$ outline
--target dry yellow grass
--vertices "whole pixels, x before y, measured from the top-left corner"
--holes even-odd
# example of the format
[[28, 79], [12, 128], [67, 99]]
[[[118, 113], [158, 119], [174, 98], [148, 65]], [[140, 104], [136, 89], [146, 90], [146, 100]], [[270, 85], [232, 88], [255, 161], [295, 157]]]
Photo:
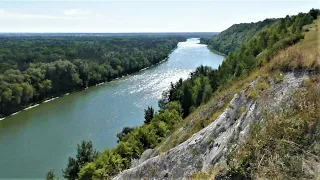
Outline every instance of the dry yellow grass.
[[[214, 101], [216, 101], [222, 98], [226, 99], [225, 103], [229, 102], [232, 97], [232, 94], [228, 92], [224, 92], [226, 93], [216, 93], [208, 103], [199, 107], [179, 124], [175, 125], [175, 131], [168, 137], [164, 140], [162, 142], [156, 149], [157, 154], [160, 154], [169, 150], [173, 148], [179, 144], [183, 142], [189, 138], [195, 133], [196, 133], [209, 124], [215, 120], [222, 112], [225, 108], [225, 106], [220, 108], [215, 108], [213, 113], [211, 117], [208, 119], [204, 119], [203, 115], [202, 117], [202, 112], [213, 107], [214, 105]], [[184, 128], [187, 127], [189, 128]]]
[[[305, 35], [304, 39], [295, 45], [281, 51], [265, 66], [260, 69], [251, 72], [249, 76], [238, 80], [231, 84], [227, 84], [219, 89], [208, 103], [199, 107], [181, 122], [175, 126], [175, 131], [170, 136], [163, 140], [161, 144], [156, 148], [157, 154], [161, 154], [169, 150], [179, 144], [183, 142], [202, 129], [200, 125], [203, 120], [201, 114], [203, 110], [210, 108], [213, 102], [225, 97], [225, 106], [221, 108], [212, 110], [214, 111], [211, 117], [207, 120], [205, 120], [204, 126], [206, 126], [215, 120], [223, 111], [235, 93], [238, 93], [245, 89], [249, 88], [248, 85], [256, 78], [262, 75], [273, 76], [279, 75], [279, 70], [284, 67], [288, 70], [294, 70], [299, 68], [304, 69], [309, 69], [311, 70], [320, 68], [320, 60], [319, 56], [320, 52], [320, 47], [319, 38], [320, 34], [318, 29], [320, 26], [320, 16], [314, 23], [303, 28], [309, 30]], [[195, 173], [191, 179], [214, 179], [215, 175], [220, 170], [220, 166], [210, 170], [210, 172], [205, 173], [203, 172]], [[189, 126], [188, 130], [182, 128], [188, 126]]]
[[285, 71], [290, 71], [294, 70], [303, 69], [311, 70], [320, 69], [320, 42], [319, 44], [320, 38], [320, 33], [319, 29], [320, 23], [320, 16], [314, 23], [305, 27], [304, 29], [308, 29], [309, 31], [305, 33], [304, 39], [295, 45], [290, 47], [285, 50], [281, 51], [278, 55], [274, 57], [266, 67], [268, 71], [279, 69]]
[[228, 166], [225, 164], [223, 164], [219, 165], [221, 164], [218, 165], [214, 168], [213, 168], [207, 172], [200, 172], [194, 173], [190, 179], [195, 180], [214, 180], [215, 178], [220, 172], [221, 171]]
[[[233, 98], [234, 94], [242, 92], [245, 89], [249, 88], [249, 84], [256, 78], [262, 74], [262, 72], [260, 69], [250, 73], [249, 77], [245, 77], [234, 82], [235, 83], [230, 83], [225, 85], [218, 90], [206, 104], [200, 106], [180, 123], [175, 125], [175, 130], [171, 135], [164, 139], [156, 149], [156, 154], [161, 154], [171, 149], [180, 144], [189, 138], [195, 133], [199, 132], [202, 128], [207, 126], [218, 118], [221, 114], [227, 107], [229, 102]], [[208, 119], [204, 119], [202, 113], [208, 110], [212, 110], [212, 115]], [[224, 105], [218, 108], [214, 106], [214, 102], [222, 100], [223, 98]]]
[[[221, 114], [227, 107], [229, 102], [233, 98], [234, 94], [242, 92], [245, 89], [249, 88], [249, 84], [256, 78], [260, 76], [260, 75], [264, 73], [262, 69], [258, 69], [250, 74], [248, 77], [243, 77], [232, 83], [228, 83], [221, 87], [217, 90], [209, 101], [209, 102], [199, 107], [187, 117], [180, 123], [175, 125], [173, 133], [163, 140], [160, 144], [156, 149], [156, 154], [161, 154], [171, 149], [180, 144], [192, 136], [193, 134], [198, 132], [205, 127], [217, 119]], [[210, 108], [213, 112], [210, 118], [206, 119], [201, 115], [203, 111], [205, 111]], [[214, 102], [220, 100], [223, 99], [224, 103], [222, 107], [218, 108], [214, 107]], [[188, 129], [184, 129], [187, 125]]]
[[[250, 73], [249, 77], [236, 81], [234, 84], [223, 87], [220, 91], [222, 93], [228, 90], [233, 93], [237, 92], [241, 89], [249, 88], [245, 87], [256, 78], [263, 75], [273, 76], [281, 81], [281, 77], [278, 77], [280, 73], [279, 70], [283, 70], [288, 71], [301, 69], [310, 70], [316, 70], [320, 69], [320, 33], [319, 29], [320, 25], [320, 15], [316, 21], [313, 24], [305, 26], [304, 29], [310, 30], [305, 33], [304, 39], [298, 43], [286, 49], [281, 51], [267, 64], [260, 69]], [[197, 180], [204, 179], [214, 179], [214, 178], [221, 168], [218, 166], [213, 168], [207, 172], [201, 172], [195, 173], [191, 179]], [[218, 116], [215, 113], [210, 121], [212, 122]]]

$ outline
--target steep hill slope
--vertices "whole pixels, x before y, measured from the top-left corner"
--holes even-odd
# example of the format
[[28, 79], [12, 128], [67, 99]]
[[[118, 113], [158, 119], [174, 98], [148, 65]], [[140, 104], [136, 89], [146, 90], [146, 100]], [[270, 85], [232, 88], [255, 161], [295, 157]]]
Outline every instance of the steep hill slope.
[[233, 51], [240, 47], [243, 43], [247, 42], [255, 35], [262, 30], [268, 27], [278, 20], [276, 19], [266, 19], [266, 20], [253, 23], [247, 23], [235, 24], [220, 33], [220, 34], [216, 35], [209, 39], [202, 39], [202, 43], [208, 44], [208, 48], [221, 53], [224, 54], [228, 54]]
[[[251, 137], [253, 123], [268, 122], [274, 118], [270, 115], [281, 116], [288, 113], [279, 110], [296, 109], [291, 107], [302, 106], [306, 104], [311, 104], [315, 107], [313, 112], [305, 114], [305, 118], [299, 117], [299, 112], [293, 115], [298, 119], [305, 119], [314, 124], [318, 105], [310, 100], [320, 98], [315, 93], [312, 98], [305, 96], [304, 90], [310, 87], [317, 87], [320, 65], [317, 46], [313, 46], [318, 36], [318, 25], [313, 23], [320, 11], [312, 9], [309, 13], [301, 13], [297, 15], [279, 19], [269, 27], [259, 32], [235, 51], [229, 55], [218, 69], [213, 69], [201, 66], [194, 71], [187, 80], [181, 80], [171, 86], [169, 91], [163, 93], [163, 97], [159, 103], [160, 110], [156, 115], [148, 108], [145, 113], [145, 124], [135, 128], [125, 128], [119, 135], [119, 143], [116, 148], [102, 152], [97, 158], [90, 158], [90, 161], [83, 161], [82, 152], [87, 150], [80, 148], [76, 159], [69, 157], [69, 163], [64, 172], [64, 176], [69, 179], [104, 179], [113, 177], [117, 179], [164, 178], [185, 178], [206, 176], [206, 171], [216, 171], [216, 166], [223, 170], [218, 177], [250, 178], [255, 176], [256, 171], [250, 169], [251, 162], [258, 167], [255, 160], [261, 158], [253, 156], [250, 147], [248, 151], [242, 150], [250, 159], [242, 158], [235, 153], [229, 153], [234, 148], [238, 148]], [[311, 146], [316, 145], [313, 138], [317, 138], [318, 127], [313, 125], [311, 129], [305, 128], [303, 132], [298, 129], [292, 137], [306, 137], [303, 143], [298, 139], [287, 139], [303, 147], [307, 147], [310, 152], [317, 156]], [[290, 175], [293, 163], [298, 165], [293, 168], [299, 167], [302, 161], [297, 162], [289, 158], [283, 167], [289, 169], [286, 174], [290, 177], [300, 177], [302, 167]], [[285, 157], [288, 148], [282, 148], [281, 157]], [[262, 140], [270, 144], [272, 149], [273, 141]], [[227, 159], [227, 166], [219, 166]], [[278, 132], [290, 132], [286, 128]], [[279, 126], [291, 129], [296, 127], [284, 126]], [[310, 131], [315, 132], [315, 135], [310, 136]], [[287, 137], [285, 133], [278, 137]], [[301, 159], [301, 153], [296, 152]], [[232, 156], [237, 158], [227, 158]], [[311, 171], [308, 175], [312, 175]]]
[[[187, 178], [204, 179], [212, 178], [225, 179], [277, 178], [282, 179], [316, 179], [320, 177], [320, 156], [319, 152], [320, 128], [320, 96], [319, 92], [320, 84], [319, 32], [318, 27], [320, 22], [319, 18], [314, 24], [302, 28], [306, 31], [304, 40], [280, 52], [267, 63], [248, 77], [238, 81], [218, 94], [207, 104], [202, 106], [188, 117], [186, 123], [154, 150], [149, 150], [144, 154], [143, 159], [131, 168], [120, 173], [115, 179], [137, 179], [144, 178], [167, 179]], [[209, 121], [209, 125], [185, 140], [184, 135], [194, 132], [193, 128], [199, 125], [204, 127]], [[233, 93], [234, 95], [230, 102], [228, 100]]]
[[[203, 129], [181, 144], [166, 152], [150, 159], [144, 162], [138, 166], [125, 171], [114, 179], [140, 179], [144, 177], [148, 178], [172, 178], [174, 179], [191, 177], [196, 171], [207, 171], [214, 165], [224, 160], [233, 144], [243, 142], [248, 135], [250, 128], [253, 123], [261, 122], [263, 119], [262, 112], [280, 111], [289, 100], [292, 99], [295, 91], [302, 88], [305, 80], [309, 79], [309, 74], [305, 73], [289, 73], [283, 76], [283, 82], [276, 83], [274, 78], [265, 79], [261, 78], [257, 78], [251, 83], [249, 87], [245, 89], [240, 93], [235, 94], [229, 105], [215, 121]], [[261, 83], [268, 83], [268, 91], [261, 89]], [[260, 97], [256, 97], [253, 93], [258, 93]], [[264, 97], [268, 96], [267, 102]], [[272, 106], [263, 106], [270, 104]], [[278, 100], [275, 103], [274, 99]]]

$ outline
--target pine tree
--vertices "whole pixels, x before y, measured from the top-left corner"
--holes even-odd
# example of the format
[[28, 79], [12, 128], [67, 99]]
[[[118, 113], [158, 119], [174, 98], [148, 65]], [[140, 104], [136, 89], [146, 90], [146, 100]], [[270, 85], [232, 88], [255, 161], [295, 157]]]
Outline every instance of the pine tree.
[[144, 122], [146, 124], [150, 123], [154, 116], [154, 109], [153, 108], [148, 106], [149, 107], [145, 110], [144, 119], [145, 119]]

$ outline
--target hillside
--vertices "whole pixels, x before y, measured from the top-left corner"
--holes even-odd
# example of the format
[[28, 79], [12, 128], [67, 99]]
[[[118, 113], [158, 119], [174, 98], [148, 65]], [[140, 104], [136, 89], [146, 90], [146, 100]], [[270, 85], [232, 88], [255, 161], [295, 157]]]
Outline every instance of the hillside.
[[[243, 178], [251, 175], [246, 163], [243, 166], [243, 161], [253, 160], [247, 163], [252, 163], [256, 167], [266, 150], [262, 148], [267, 144], [278, 140], [277, 137], [285, 136], [289, 136], [288, 142], [293, 144], [298, 143], [298, 147], [304, 146], [311, 155], [305, 158], [311, 162], [305, 166], [310, 169], [314, 166], [320, 167], [320, 165], [312, 155], [320, 156], [317, 150], [319, 144], [303, 143], [296, 137], [312, 129], [295, 129], [299, 132], [286, 133], [291, 128], [295, 128], [293, 124], [289, 126], [292, 121], [301, 117], [310, 117], [310, 125], [315, 126], [317, 122], [311, 116], [317, 116], [318, 108], [312, 112], [301, 115], [295, 112], [295, 119], [289, 119], [281, 123], [275, 114], [273, 119], [262, 114], [275, 113], [283, 113], [292, 108], [298, 105], [294, 96], [298, 94], [301, 99], [301, 103], [306, 102], [315, 103], [314, 106], [319, 107], [319, 103], [309, 98], [315, 98], [320, 99], [319, 94], [313, 94], [308, 97], [301, 95], [306, 92], [304, 83], [307, 81], [315, 81], [312, 79], [319, 79], [320, 75], [312, 76], [307, 73], [285, 73], [281, 82], [277, 82], [276, 76], [267, 79], [261, 78], [256, 78], [250, 83], [248, 88], [244, 88], [241, 92], [235, 94], [225, 110], [209, 125], [182, 143], [166, 152], [162, 153], [143, 162], [137, 166], [123, 172], [118, 175], [115, 179], [140, 179], [144, 177], [154, 178], [158, 179], [163, 178], [172, 178], [172, 179], [192, 177], [196, 179], [206, 179], [214, 173], [221, 172], [221, 176], [225, 177], [232, 176], [241, 176]], [[224, 161], [228, 159], [229, 152], [236, 144], [246, 142], [243, 148], [245, 153], [252, 156], [253, 151], [249, 148], [259, 148], [260, 154], [253, 154], [259, 157], [252, 157], [248, 160], [241, 154], [236, 154], [239, 159], [234, 160], [234, 166], [228, 167]], [[260, 136], [267, 134], [267, 137], [255, 138], [252, 143], [245, 140], [250, 136], [250, 129], [253, 123], [261, 123], [265, 120], [269, 121], [267, 132], [253, 131]], [[298, 148], [291, 151], [284, 148], [291, 148], [290, 143], [288, 146], [275, 144], [279, 148], [279, 152], [270, 152], [270, 156], [281, 154], [282, 155], [289, 153], [299, 158], [306, 154], [299, 152]], [[265, 164], [261, 164], [261, 169], [275, 173], [279, 173], [275, 176], [290, 176], [295, 167], [286, 167], [289, 174], [273, 169], [272, 164], [266, 160]], [[189, 132], [188, 126], [193, 126], [198, 122], [191, 122], [179, 130], [179, 134], [183, 135]], [[298, 174], [294, 177], [299, 177], [305, 174], [312, 177], [312, 172], [298, 171]], [[306, 90], [311, 91], [320, 87], [318, 82], [312, 82], [312, 88]], [[319, 136], [309, 138], [302, 136], [308, 141], [314, 142]], [[260, 87], [262, 83], [266, 83], [268, 89], [265, 90]], [[287, 163], [293, 163], [295, 159], [286, 159]], [[264, 142], [260, 144], [252, 144], [262, 139]], [[296, 167], [302, 167], [301, 161], [299, 161]], [[198, 117], [192, 121], [201, 121], [202, 119]], [[211, 109], [205, 109], [199, 113], [204, 113]], [[296, 124], [301, 125], [305, 122], [297, 121]], [[263, 173], [258, 169], [253, 173]], [[301, 109], [301, 111], [307, 111], [306, 107]], [[319, 169], [315, 169], [316, 173], [320, 173]], [[272, 150], [272, 144], [270, 146], [268, 150]], [[272, 105], [264, 107], [267, 103]], [[320, 129], [315, 129], [318, 134]], [[275, 163], [281, 163], [282, 159]], [[197, 171], [204, 172], [210, 173], [200, 173]], [[209, 121], [209, 119], [204, 119], [204, 121]], [[274, 99], [279, 99], [275, 102], [274, 103]], [[173, 141], [176, 139], [172, 139], [168, 141]], [[272, 175], [267, 177], [271, 179]], [[287, 140], [280, 140], [286, 142]], [[254, 158], [261, 158], [257, 160]]]
[[[159, 146], [153, 150], [147, 150], [143, 156], [144, 159], [151, 158], [119, 174], [115, 179], [139, 179], [143, 177], [161, 179], [189, 178], [194, 179], [249, 179], [256, 178], [269, 179], [273, 178], [280, 179], [316, 179], [320, 177], [319, 149], [320, 131], [320, 118], [319, 114], [320, 96], [318, 89], [320, 88], [320, 67], [319, 50], [317, 44], [319, 32], [317, 28], [320, 24], [320, 18], [315, 23], [304, 28], [307, 32], [303, 41], [282, 51], [267, 64], [247, 77], [217, 93], [211, 101], [199, 108], [187, 118], [187, 122], [170, 136]], [[278, 64], [280, 59], [289, 59], [293, 69], [287, 69], [286, 63]], [[194, 129], [207, 123], [211, 124], [192, 135]], [[188, 134], [192, 136], [185, 141], [183, 139]], [[313, 63], [317, 64], [317, 68], [312, 68]], [[294, 52], [302, 54], [292, 54]]]
[[214, 36], [211, 38], [203, 38], [201, 39], [201, 43], [207, 44], [209, 49], [219, 53], [226, 54], [226, 55], [240, 47], [240, 45], [247, 42], [254, 36], [259, 32], [264, 29], [267, 28], [277, 21], [277, 19], [266, 19], [266, 20], [253, 23], [247, 23], [235, 24], [223, 31], [219, 34]]
[[[104, 179], [108, 178], [123, 179], [136, 179], [149, 178], [162, 179], [193, 178], [204, 179], [217, 175], [217, 179], [250, 179], [255, 177], [268, 178], [278, 177], [307, 178], [313, 178], [317, 176], [318, 170], [310, 167], [317, 167], [318, 163], [315, 157], [318, 157], [319, 117], [317, 113], [319, 109], [320, 95], [314, 90], [319, 88], [319, 71], [320, 67], [318, 44], [319, 10], [312, 10], [308, 13], [301, 13], [295, 16], [280, 18], [269, 27], [264, 29], [232, 51], [226, 59], [218, 69], [200, 66], [185, 82], [181, 80], [171, 86], [170, 90], [163, 93], [163, 98], [159, 101], [160, 110], [156, 115], [149, 107], [145, 113], [145, 124], [135, 128], [125, 128], [119, 135], [119, 143], [116, 148], [102, 152], [98, 157], [94, 157], [89, 153], [89, 161], [83, 161], [82, 152], [91, 152], [93, 146], [89, 146], [91, 151], [86, 151], [86, 144], [79, 145], [77, 159], [69, 158], [69, 163], [64, 172], [65, 178], [72, 179]], [[292, 158], [281, 158], [293, 154]], [[259, 154], [254, 154], [255, 150], [259, 150]], [[267, 129], [269, 131], [262, 131], [258, 129]], [[277, 151], [273, 151], [274, 147], [278, 147]], [[272, 161], [264, 161], [266, 157]], [[271, 159], [275, 156], [280, 158]], [[311, 163], [306, 165], [306, 161]]]

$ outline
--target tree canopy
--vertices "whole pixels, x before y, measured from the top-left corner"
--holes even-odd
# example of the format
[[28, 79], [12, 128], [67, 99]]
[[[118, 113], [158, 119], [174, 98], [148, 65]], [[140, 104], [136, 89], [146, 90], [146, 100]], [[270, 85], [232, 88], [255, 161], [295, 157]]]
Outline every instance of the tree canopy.
[[[64, 178], [69, 179], [77, 179], [78, 177], [78, 173], [80, 170], [86, 163], [95, 161], [96, 160], [98, 156], [98, 152], [97, 151], [93, 149], [93, 146], [91, 141], [85, 142], [87, 141], [82, 141], [80, 145], [79, 143], [77, 146], [77, 153], [76, 158], [70, 157], [69, 156], [67, 168], [64, 171], [63, 169], [63, 174]], [[50, 177], [53, 173], [51, 170], [47, 175]]]
[[[239, 78], [248, 76], [249, 73], [265, 64], [281, 50], [296, 43], [304, 37], [302, 30], [303, 26], [311, 23], [319, 14], [319, 10], [312, 10], [308, 13], [301, 13], [295, 16], [289, 16], [277, 20], [267, 28], [261, 30], [245, 42], [243, 41], [237, 50], [233, 50], [217, 70], [209, 67], [201, 66], [191, 73], [189, 78], [183, 81], [182, 79], [175, 83], [171, 83], [171, 88], [163, 93], [163, 98], [159, 101], [160, 113], [155, 113], [151, 120], [149, 115], [150, 107], [145, 112], [148, 121], [139, 127], [123, 129], [119, 136], [119, 142], [116, 148], [106, 150], [100, 154], [96, 160], [83, 163], [80, 169], [75, 168], [72, 172], [77, 174], [77, 179], [107, 179], [115, 175], [121, 171], [130, 167], [133, 159], [138, 159], [146, 149], [154, 148], [166, 137], [174, 130], [174, 125], [182, 121], [183, 117], [187, 117], [195, 108], [205, 103], [209, 100], [213, 93], [226, 84], [234, 82]], [[76, 160], [69, 160], [69, 165], [76, 164]]]
[[[298, 42], [304, 37], [302, 29], [303, 25], [311, 24], [315, 18], [319, 15], [319, 10], [312, 9], [309, 13], [300, 13], [295, 16], [286, 16], [285, 18], [281, 18], [271, 24], [268, 25], [269, 27], [256, 32], [256, 34], [246, 41], [242, 41], [242, 45], [237, 49], [230, 52], [228, 56], [217, 69], [212, 69], [209, 67], [200, 66], [192, 73], [188, 79], [184, 81], [181, 79], [177, 82], [171, 85], [171, 87], [168, 91], [163, 93], [163, 97], [159, 102], [159, 107], [163, 108], [167, 107], [169, 102], [178, 102], [181, 104], [183, 111], [183, 116], [185, 117], [191, 113], [198, 106], [207, 102], [213, 93], [221, 87], [229, 83], [233, 82], [239, 78], [248, 76], [250, 72], [260, 67], [264, 64], [269, 62], [279, 51]], [[221, 35], [214, 36], [214, 39], [225, 36], [226, 32], [230, 32], [230, 28], [221, 33]], [[236, 35], [229, 38], [233, 41], [238, 39]], [[248, 26], [247, 32], [251, 32], [250, 26]], [[251, 27], [256, 31], [256, 25]]]
[[233, 51], [239, 48], [243, 43], [247, 42], [260, 31], [267, 28], [276, 21], [278, 20], [276, 19], [266, 19], [266, 20], [253, 23], [247, 23], [235, 24], [230, 27], [219, 34], [210, 38], [203, 38], [201, 39], [201, 43], [209, 44], [208, 45], [209, 48], [219, 52], [227, 55], [228, 54]]
[[159, 37], [141, 37], [137, 36], [131, 37], [99, 37], [91, 36], [87, 37], [65, 36], [34, 36], [28, 37], [22, 36], [20, 37], [0, 37], [0, 117], [13, 113], [33, 103], [40, 102], [48, 98], [83, 89], [90, 86], [132, 73], [149, 66], [156, 64], [165, 59], [176, 46], [179, 41], [186, 40], [181, 36]]
[[154, 114], [154, 109], [153, 108], [148, 106], [149, 107], [145, 110], [144, 119], [144, 123], [146, 123], [146, 124], [150, 122], [151, 122], [152, 118], [153, 120]]

